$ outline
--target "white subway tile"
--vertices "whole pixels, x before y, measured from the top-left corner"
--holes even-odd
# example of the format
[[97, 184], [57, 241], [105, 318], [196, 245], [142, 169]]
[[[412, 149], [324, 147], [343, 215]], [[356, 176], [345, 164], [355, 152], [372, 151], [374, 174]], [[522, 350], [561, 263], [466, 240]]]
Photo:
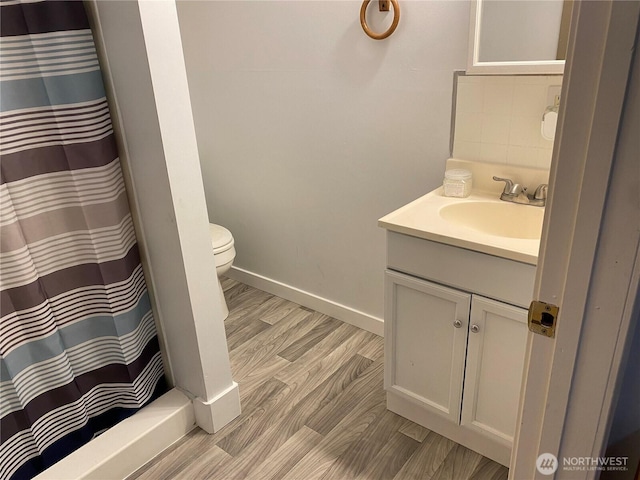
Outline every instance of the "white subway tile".
[[542, 85], [515, 85], [512, 109], [512, 114], [520, 116], [540, 116], [540, 119], [546, 107], [546, 86]]
[[538, 154], [537, 167], [540, 168], [549, 169], [551, 166], [552, 157], [553, 149], [551, 148], [538, 148]]
[[457, 112], [472, 113], [481, 113], [483, 108], [484, 92], [484, 85], [479, 83], [467, 83], [463, 84], [459, 84], [457, 92], [457, 105], [456, 103]]
[[480, 159], [481, 161], [497, 163], [506, 163], [507, 155], [507, 145], [492, 144], [486, 143], [481, 143]]
[[482, 121], [482, 126], [481, 143], [488, 143], [501, 144], [505, 145], [509, 143], [510, 117], [507, 115], [490, 115], [484, 114]]
[[539, 139], [541, 135], [540, 130], [540, 118], [536, 117], [514, 116], [512, 120], [509, 138], [509, 144], [511, 145], [531, 147], [538, 147], [539, 143]]
[[547, 105], [547, 90], [550, 85], [558, 85], [562, 83], [562, 76], [548, 75], [532, 75], [528, 76], [459, 76], [454, 139], [453, 155], [460, 158], [543, 168], [550, 168], [553, 142], [544, 139], [539, 131], [542, 114]]
[[453, 154], [452, 154], [454, 158], [469, 160], [481, 160], [481, 143], [479, 142], [455, 141], [454, 145]]
[[467, 84], [475, 83], [476, 84], [485, 84], [488, 77], [484, 76], [476, 75], [461, 75], [459, 76], [458, 77], [458, 84], [462, 83]]
[[546, 85], [558, 85], [562, 83], [562, 75], [523, 75], [515, 77], [515, 84]]
[[456, 115], [455, 128], [455, 141], [481, 142], [482, 124], [482, 119], [483, 115], [479, 113], [471, 113], [461, 112]]
[[483, 109], [484, 114], [501, 115], [507, 115], [511, 114], [513, 99], [514, 84], [489, 83], [485, 87]]
[[520, 166], [533, 167], [538, 167], [538, 148], [509, 145], [507, 152], [507, 164]]

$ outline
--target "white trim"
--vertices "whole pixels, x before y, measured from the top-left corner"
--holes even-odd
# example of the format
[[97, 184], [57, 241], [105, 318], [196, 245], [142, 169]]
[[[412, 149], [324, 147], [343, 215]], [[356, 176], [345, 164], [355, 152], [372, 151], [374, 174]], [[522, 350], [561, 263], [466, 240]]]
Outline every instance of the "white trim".
[[205, 401], [199, 398], [194, 398], [193, 403], [197, 425], [208, 433], [212, 434], [218, 431], [234, 419], [239, 416], [241, 412], [239, 391], [238, 384], [234, 381], [232, 385], [211, 400]]
[[478, 62], [472, 65], [468, 65], [466, 72], [469, 75], [559, 75], [563, 74], [565, 67], [565, 61], [560, 60], [545, 62]]
[[384, 333], [384, 321], [381, 319], [347, 306], [292, 286], [234, 266], [225, 275], [235, 280], [278, 296], [312, 309], [347, 323], [363, 329], [382, 337]]
[[188, 397], [174, 388], [132, 416], [119, 423], [34, 478], [41, 480], [104, 478], [126, 478], [196, 427], [193, 405]]
[[[527, 355], [519, 420], [509, 478], [552, 478], [536, 473], [535, 463], [538, 454], [546, 452], [562, 457], [601, 454], [612, 401], [611, 392], [620, 369], [623, 345], [628, 333], [630, 304], [634, 299], [625, 298], [628, 290], [637, 289], [637, 272], [615, 266], [633, 264], [636, 253], [638, 206], [633, 201], [619, 200], [638, 190], [620, 180], [637, 181], [637, 174], [612, 175], [614, 161], [622, 169], [631, 164], [637, 170], [636, 156], [623, 152], [619, 127], [638, 24], [639, 6], [638, 2], [581, 2], [574, 4], [561, 108], [552, 166], [548, 200], [536, 281], [536, 299], [560, 305], [556, 339], [531, 335]], [[571, 478], [595, 478], [597, 471], [572, 472]], [[638, 139], [630, 135], [626, 137], [627, 147]], [[563, 478], [567, 472], [558, 471], [555, 478]]]
[[[94, 40], [100, 64], [115, 137], [118, 148], [122, 172], [135, 230], [143, 269], [153, 313], [157, 332], [167, 381], [173, 387], [176, 383], [173, 371], [171, 355], [168, 347], [169, 341], [166, 334], [165, 325], [166, 321], [156, 294], [158, 290], [157, 274], [151, 259], [149, 249], [148, 234], [145, 228], [145, 223], [141, 220], [142, 212], [139, 189], [136, 184], [136, 179], [131, 168], [131, 156], [121, 110], [116, 91], [105, 40], [103, 28], [96, 0], [84, 2], [92, 32], [94, 32]], [[89, 108], [92, 104], [88, 103], [81, 104]]]
[[[142, 258], [151, 259], [153, 285], [166, 346], [170, 359], [175, 385], [206, 401], [231, 385], [233, 381], [224, 329], [224, 313], [220, 297], [210, 294], [219, 288], [215, 273], [215, 260], [211, 247], [205, 199], [190, 102], [175, 2], [94, 2], [89, 3], [100, 13], [93, 19], [102, 26], [101, 53], [109, 59], [113, 91], [117, 91], [119, 110], [128, 150], [134, 158], [127, 166], [135, 183], [135, 196], [139, 210], [138, 219], [145, 232], [141, 242]], [[120, 21], [126, 18], [126, 28]]]
[[479, 62], [479, 47], [480, 25], [482, 18], [481, 0], [472, 0], [470, 6], [470, 26], [468, 56], [467, 67], [466, 73], [470, 75], [480, 75], [535, 74], [541, 75], [556, 74], [563, 74], [565, 66], [565, 60], [532, 61]]

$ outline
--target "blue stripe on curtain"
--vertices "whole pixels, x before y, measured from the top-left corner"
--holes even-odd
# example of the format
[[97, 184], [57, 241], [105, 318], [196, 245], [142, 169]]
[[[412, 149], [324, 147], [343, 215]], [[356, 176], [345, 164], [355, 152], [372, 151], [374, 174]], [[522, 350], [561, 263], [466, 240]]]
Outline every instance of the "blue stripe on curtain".
[[15, 110], [37, 107], [71, 104], [75, 104], [105, 97], [100, 70], [91, 72], [74, 74], [61, 77], [56, 76], [41, 78], [31, 78], [27, 79], [2, 81], [0, 93], [0, 112], [7, 112]]
[[128, 204], [96, 52], [82, 2], [70, 1], [13, 2], [0, 2], [0, 274], [0, 479], [29, 479], [133, 413], [166, 390], [158, 340]]
[[116, 338], [127, 335], [136, 330], [140, 325], [140, 321], [150, 310], [148, 294], [144, 293], [134, 308], [120, 315], [110, 315], [93, 316], [63, 328], [59, 328], [56, 335], [51, 335], [22, 345], [3, 356], [3, 360], [8, 366], [8, 372], [21, 372], [34, 363], [40, 363], [59, 355], [68, 349], [79, 346], [97, 337], [112, 337]]

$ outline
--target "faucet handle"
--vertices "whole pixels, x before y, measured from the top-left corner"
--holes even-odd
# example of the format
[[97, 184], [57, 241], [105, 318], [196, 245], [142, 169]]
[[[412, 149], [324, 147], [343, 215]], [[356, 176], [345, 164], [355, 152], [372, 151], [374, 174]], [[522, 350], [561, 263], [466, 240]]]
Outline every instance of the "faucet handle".
[[493, 180], [497, 181], [501, 181], [505, 182], [505, 186], [503, 191], [503, 195], [518, 195], [521, 193], [526, 191], [526, 188], [519, 184], [514, 184], [512, 180], [507, 178], [501, 178], [493, 175]]
[[540, 184], [536, 189], [534, 195], [534, 199], [543, 200], [545, 200], [547, 197], [548, 188], [548, 184]]
[[510, 179], [506, 178], [502, 178], [495, 176], [493, 176], [493, 180], [496, 181], [501, 181], [505, 182], [505, 184], [503, 192], [505, 194], [509, 194], [512, 192], [513, 188], [513, 181]]

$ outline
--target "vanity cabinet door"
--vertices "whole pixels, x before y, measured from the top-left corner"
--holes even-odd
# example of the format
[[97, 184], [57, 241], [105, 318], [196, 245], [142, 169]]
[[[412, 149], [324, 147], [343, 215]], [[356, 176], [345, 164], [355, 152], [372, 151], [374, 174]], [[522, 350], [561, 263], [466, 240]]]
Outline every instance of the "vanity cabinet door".
[[385, 313], [385, 389], [415, 403], [455, 424], [459, 424], [467, 336], [471, 295], [416, 278], [387, 270], [385, 281], [386, 288]]
[[470, 320], [461, 425], [478, 432], [495, 440], [500, 444], [511, 447], [516, 424], [528, 332], [526, 310], [482, 297], [473, 295]]

